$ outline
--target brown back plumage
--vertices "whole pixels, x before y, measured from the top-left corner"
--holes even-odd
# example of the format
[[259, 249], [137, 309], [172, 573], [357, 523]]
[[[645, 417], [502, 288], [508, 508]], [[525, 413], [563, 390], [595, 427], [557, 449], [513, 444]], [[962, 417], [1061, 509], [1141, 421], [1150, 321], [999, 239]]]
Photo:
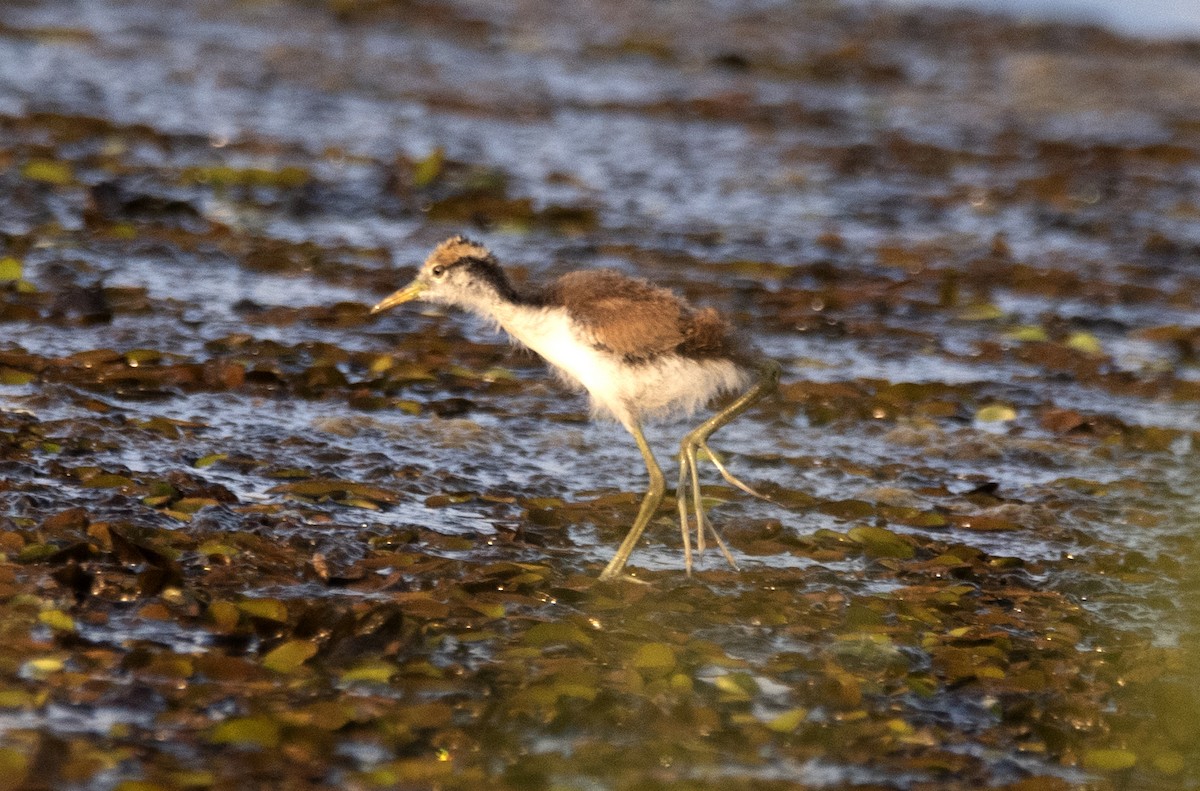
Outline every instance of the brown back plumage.
[[684, 339], [678, 350], [685, 355], [697, 357], [736, 356], [733, 342], [729, 334], [730, 326], [714, 307], [706, 307], [695, 312], [687, 326]]
[[595, 337], [596, 345], [633, 362], [650, 360], [660, 355], [673, 352], [695, 357], [723, 356], [733, 351], [727, 325], [714, 308], [696, 310], [671, 291], [611, 270], [600, 269], [569, 273], [553, 283], [542, 296], [545, 304], [562, 306]]

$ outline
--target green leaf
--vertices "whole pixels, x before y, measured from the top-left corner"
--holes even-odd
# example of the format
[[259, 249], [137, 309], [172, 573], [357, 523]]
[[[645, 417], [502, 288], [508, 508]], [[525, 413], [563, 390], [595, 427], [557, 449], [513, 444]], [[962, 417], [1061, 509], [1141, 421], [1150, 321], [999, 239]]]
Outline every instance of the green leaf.
[[477, 612], [489, 618], [499, 619], [506, 617], [506, 609], [504, 604], [500, 602], [487, 602], [475, 600], [471, 600], [463, 602], [464, 605]]
[[1133, 767], [1137, 762], [1137, 756], [1133, 751], [1122, 749], [1094, 749], [1086, 751], [1083, 755], [1083, 766], [1087, 769], [1095, 771], [1119, 771]]
[[239, 550], [235, 547], [216, 540], [212, 540], [205, 543], [196, 548], [198, 553], [207, 557], [220, 557], [233, 558], [239, 554]]
[[185, 498], [181, 498], [172, 505], [172, 510], [180, 513], [189, 514], [193, 514], [205, 507], [217, 506], [221, 503], [214, 498], [194, 497], [189, 497]]
[[438, 146], [428, 156], [416, 163], [413, 178], [413, 185], [418, 188], [422, 188], [428, 186], [434, 182], [442, 172], [445, 162], [445, 153], [442, 147]]
[[66, 613], [59, 610], [46, 610], [38, 613], [38, 621], [56, 631], [63, 632], [74, 632], [76, 628], [74, 620]]
[[122, 488], [134, 485], [134, 481], [129, 477], [111, 473], [103, 473], [82, 482], [82, 486], [89, 488]]
[[262, 666], [270, 670], [281, 673], [290, 673], [295, 671], [309, 659], [316, 654], [318, 647], [314, 642], [306, 640], [290, 640], [273, 649], [264, 656], [261, 662]]
[[1036, 342], [1044, 342], [1049, 340], [1049, 336], [1043, 327], [1036, 325], [1021, 325], [1010, 330], [1004, 334], [1005, 338], [1012, 341], [1027, 343]]
[[782, 713], [771, 719], [766, 726], [769, 730], [779, 733], [792, 733], [804, 722], [808, 714], [808, 709], [802, 707], [798, 707]]
[[399, 502], [399, 496], [393, 492], [382, 488], [362, 483], [333, 479], [313, 479], [282, 484], [273, 487], [267, 492], [289, 494], [308, 499], [322, 499], [327, 498], [340, 502], [351, 500], [367, 500], [380, 504], [391, 505]]
[[393, 663], [377, 660], [362, 663], [345, 671], [341, 674], [340, 679], [343, 683], [358, 682], [385, 684], [398, 672], [397, 666]]
[[225, 632], [231, 631], [237, 627], [239, 619], [240, 608], [231, 602], [218, 600], [210, 603], [207, 612], [207, 617], [218, 630]]
[[523, 644], [542, 647], [562, 644], [571, 645], [588, 646], [592, 645], [592, 639], [578, 627], [572, 624], [559, 622], [544, 622], [533, 625], [522, 637]]
[[991, 404], [978, 409], [975, 416], [979, 422], [1007, 422], [1017, 419], [1017, 412], [1013, 407], [1005, 404]]
[[1169, 775], [1175, 775], [1181, 773], [1187, 766], [1187, 762], [1182, 754], [1168, 750], [1155, 755], [1152, 761], [1154, 768], [1161, 773]]
[[56, 657], [40, 657], [26, 661], [21, 667], [20, 673], [22, 677], [41, 680], [64, 669], [65, 661]]
[[865, 553], [871, 558], [885, 558], [910, 559], [914, 557], [915, 551], [914, 547], [897, 534], [885, 528], [875, 526], [861, 525], [853, 528], [846, 533], [849, 538], [862, 546]]
[[573, 698], [585, 700], [590, 702], [595, 699], [599, 692], [598, 687], [594, 684], [590, 684], [575, 682], [558, 682], [553, 685], [552, 689], [554, 694], [560, 697]]
[[1065, 345], [1074, 350], [1082, 352], [1089, 355], [1099, 355], [1103, 353], [1103, 348], [1099, 340], [1093, 334], [1081, 331], [1078, 331], [1071, 334], [1065, 342]]
[[216, 725], [209, 734], [209, 742], [216, 744], [233, 744], [258, 747], [269, 749], [277, 747], [280, 742], [280, 726], [275, 720], [265, 716], [248, 716], [229, 719]]
[[27, 385], [35, 379], [36, 375], [26, 371], [0, 366], [0, 385], [7, 386], [20, 386]]
[[[24, 689], [10, 688], [0, 688], [0, 709], [28, 709], [37, 708], [41, 702], [39, 694]], [[0, 784], [0, 790], [4, 786]]]
[[741, 672], [735, 672], [715, 677], [713, 682], [717, 689], [727, 698], [746, 701], [750, 700], [758, 691], [758, 685], [749, 674]]
[[190, 167], [183, 171], [182, 178], [185, 182], [206, 184], [220, 188], [242, 187], [297, 188], [308, 182], [312, 178], [306, 169], [296, 166], [286, 166], [278, 170], [272, 170], [264, 168], [239, 168], [219, 165], [207, 167]]
[[17, 555], [17, 561], [20, 563], [34, 563], [39, 562], [53, 555], [59, 550], [57, 546], [50, 544], [46, 544], [36, 543], [27, 545], [20, 550]]
[[676, 663], [675, 650], [668, 644], [659, 642], [660, 643], [650, 643], [639, 646], [630, 663], [632, 667], [642, 671], [648, 671], [658, 675], [664, 675], [674, 668]]
[[123, 355], [127, 364], [133, 367], [138, 367], [142, 365], [152, 365], [159, 362], [163, 359], [163, 353], [155, 349], [142, 348], [128, 351]]
[[112, 791], [172, 791], [173, 786], [169, 787], [155, 782], [143, 780], [130, 780], [121, 781]]
[[71, 166], [65, 162], [47, 159], [33, 159], [22, 168], [22, 175], [27, 179], [60, 186], [68, 185], [73, 182], [74, 176]]
[[275, 599], [247, 599], [237, 603], [238, 609], [252, 617], [282, 623], [288, 621], [288, 612], [286, 606], [282, 601]]
[[7, 789], [25, 788], [24, 782], [31, 766], [29, 756], [14, 747], [2, 747], [0, 751], [0, 779], [0, 788]]
[[23, 266], [21, 261], [12, 257], [0, 258], [0, 282], [20, 281], [23, 277]]
[[989, 303], [981, 303], [967, 307], [959, 313], [959, 319], [967, 321], [989, 321], [1003, 318], [1004, 312], [996, 305]]

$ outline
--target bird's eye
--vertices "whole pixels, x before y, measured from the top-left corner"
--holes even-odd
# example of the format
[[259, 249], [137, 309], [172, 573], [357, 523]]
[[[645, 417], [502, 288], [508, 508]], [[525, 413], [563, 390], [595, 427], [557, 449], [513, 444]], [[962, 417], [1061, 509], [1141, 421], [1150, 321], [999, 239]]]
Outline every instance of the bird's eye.
[[446, 269], [443, 265], [438, 265], [432, 268], [431, 273], [435, 278], [441, 278], [445, 273]]

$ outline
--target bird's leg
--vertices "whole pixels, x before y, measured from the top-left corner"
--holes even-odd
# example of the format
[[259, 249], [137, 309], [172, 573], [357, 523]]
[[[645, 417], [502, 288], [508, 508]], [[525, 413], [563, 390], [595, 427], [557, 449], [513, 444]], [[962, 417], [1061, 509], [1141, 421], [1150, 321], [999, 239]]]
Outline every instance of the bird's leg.
[[[764, 499], [768, 499], [731, 475], [713, 452], [708, 448], [707, 441], [712, 434], [748, 410], [752, 405], [777, 388], [782, 366], [772, 360], [765, 360], [760, 366], [760, 378], [754, 385], [726, 408], [687, 434], [681, 442], [681, 480], [683, 476], [682, 467], [685, 463], [690, 473], [694, 508], [696, 514], [698, 531], [697, 546], [698, 552], [704, 549], [703, 532], [707, 522], [704, 515], [698, 478], [696, 456], [697, 449], [704, 449], [726, 480], [744, 491]], [[708, 525], [729, 563], [736, 569], [736, 564], [724, 543], [714, 528]], [[681, 519], [684, 519], [684, 508], [680, 507]]]
[[681, 458], [686, 465], [687, 470], [690, 481], [692, 504], [696, 519], [696, 538], [697, 552], [701, 553], [706, 549], [705, 528], [707, 522], [702, 505], [702, 496], [699, 481], [695, 446], [681, 447]]
[[[632, 421], [627, 427], [634, 438], [644, 458], [649, 476], [649, 485], [633, 525], [618, 548], [616, 553], [600, 575], [600, 579], [611, 579], [620, 575], [643, 532], [662, 501], [665, 491], [665, 481], [662, 471], [657, 463], [638, 423]], [[688, 563], [690, 567], [690, 549]]]
[[679, 460], [679, 478], [676, 493], [676, 499], [680, 522], [685, 560], [685, 571], [687, 576], [691, 576], [692, 564], [692, 557], [690, 533], [688, 525], [687, 494], [689, 467], [686, 455], [681, 452]]

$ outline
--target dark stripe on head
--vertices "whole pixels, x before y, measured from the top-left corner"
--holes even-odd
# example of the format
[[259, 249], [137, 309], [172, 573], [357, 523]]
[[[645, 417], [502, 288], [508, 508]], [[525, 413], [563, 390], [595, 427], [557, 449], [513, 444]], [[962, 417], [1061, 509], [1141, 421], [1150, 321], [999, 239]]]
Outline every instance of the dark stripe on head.
[[520, 296], [512, 286], [504, 272], [492, 257], [484, 258], [465, 256], [459, 258], [449, 265], [448, 269], [461, 267], [466, 268], [473, 278], [487, 283], [504, 299], [511, 302], [520, 302]]

